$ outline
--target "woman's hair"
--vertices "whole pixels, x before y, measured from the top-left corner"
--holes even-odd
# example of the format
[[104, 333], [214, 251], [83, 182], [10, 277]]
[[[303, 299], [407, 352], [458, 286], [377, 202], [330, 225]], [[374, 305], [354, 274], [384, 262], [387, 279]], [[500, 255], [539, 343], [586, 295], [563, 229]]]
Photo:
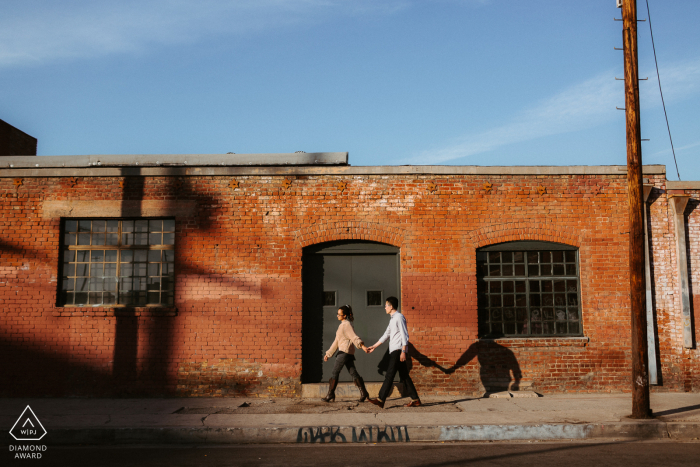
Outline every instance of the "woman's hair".
[[348, 305], [344, 305], [339, 308], [343, 313], [348, 321], [354, 321], [354, 317], [353, 315], [352, 308]]

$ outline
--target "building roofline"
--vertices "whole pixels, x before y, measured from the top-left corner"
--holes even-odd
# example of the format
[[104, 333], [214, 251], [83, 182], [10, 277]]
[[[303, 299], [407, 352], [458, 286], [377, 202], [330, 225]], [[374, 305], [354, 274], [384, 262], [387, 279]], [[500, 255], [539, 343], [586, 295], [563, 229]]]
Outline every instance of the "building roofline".
[[[354, 175], [427, 175], [431, 176], [450, 175], [517, 175], [540, 176], [573, 175], [624, 175], [628, 172], [626, 166], [460, 166], [364, 166], [355, 167], [347, 165], [297, 165], [263, 166], [237, 165], [202, 166], [190, 166], [188, 161], [188, 165], [132, 165], [112, 166], [94, 165], [88, 168], [76, 167], [9, 167], [3, 168], [0, 164], [0, 177], [109, 177], [132, 176], [284, 176], [307, 175], [341, 176]], [[665, 165], [649, 165], [643, 167], [644, 175], [665, 175]]]

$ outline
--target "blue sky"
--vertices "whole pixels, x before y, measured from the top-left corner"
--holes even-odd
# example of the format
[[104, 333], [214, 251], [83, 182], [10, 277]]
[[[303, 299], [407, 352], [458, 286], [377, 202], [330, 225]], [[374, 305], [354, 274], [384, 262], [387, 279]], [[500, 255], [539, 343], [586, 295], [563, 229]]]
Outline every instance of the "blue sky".
[[[197, 0], [61, 0], [5, 0], [0, 23], [0, 118], [39, 139], [39, 155], [203, 153], [249, 153], [349, 151], [351, 165], [453, 164], [464, 165], [605, 165], [626, 163], [624, 113], [614, 108], [624, 106], [622, 75], [621, 29], [615, 0], [564, 1], [560, 0]], [[649, 0], [663, 88], [682, 180], [700, 180], [700, 27], [700, 3], [696, 0]], [[642, 122], [644, 164], [666, 164], [668, 179], [677, 180], [656, 79], [648, 23], [639, 25], [640, 75], [650, 80], [641, 82]], [[638, 0], [639, 18], [647, 18], [645, 0]]]

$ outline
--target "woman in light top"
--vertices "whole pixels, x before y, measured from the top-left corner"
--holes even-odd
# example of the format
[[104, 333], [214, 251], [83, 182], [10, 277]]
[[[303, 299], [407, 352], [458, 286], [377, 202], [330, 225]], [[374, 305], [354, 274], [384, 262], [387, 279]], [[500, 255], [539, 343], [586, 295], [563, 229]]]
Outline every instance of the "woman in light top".
[[336, 360], [329, 382], [329, 390], [327, 396], [321, 399], [323, 402], [330, 402], [335, 400], [335, 390], [337, 386], [339, 375], [344, 365], [346, 367], [353, 379], [361, 394], [360, 402], [364, 402], [369, 396], [363, 380], [355, 368], [354, 359], [355, 361], [354, 353], [356, 347], [360, 348], [367, 352], [367, 348], [362, 341], [355, 333], [353, 324], [354, 318], [352, 309], [349, 305], [345, 305], [338, 308], [337, 317], [340, 322], [335, 339], [330, 348], [324, 356], [324, 361], [328, 361], [338, 349], [338, 353]]

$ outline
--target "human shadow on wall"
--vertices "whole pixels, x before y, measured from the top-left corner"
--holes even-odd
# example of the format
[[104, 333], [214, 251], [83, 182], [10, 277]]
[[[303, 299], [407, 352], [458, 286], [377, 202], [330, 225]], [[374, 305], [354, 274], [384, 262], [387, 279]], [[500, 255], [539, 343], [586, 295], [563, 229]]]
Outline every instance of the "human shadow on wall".
[[[414, 345], [409, 342], [409, 356], [411, 357], [407, 363], [410, 371], [414, 360], [421, 366], [429, 368], [435, 368], [446, 374], [451, 374], [468, 364], [476, 358], [480, 368], [480, 380], [486, 392], [497, 392], [509, 390], [515, 391], [519, 390], [522, 374], [517, 359], [511, 350], [493, 341], [486, 340], [474, 342], [451, 367], [445, 368], [416, 349]], [[388, 360], [388, 351], [386, 356]]]

